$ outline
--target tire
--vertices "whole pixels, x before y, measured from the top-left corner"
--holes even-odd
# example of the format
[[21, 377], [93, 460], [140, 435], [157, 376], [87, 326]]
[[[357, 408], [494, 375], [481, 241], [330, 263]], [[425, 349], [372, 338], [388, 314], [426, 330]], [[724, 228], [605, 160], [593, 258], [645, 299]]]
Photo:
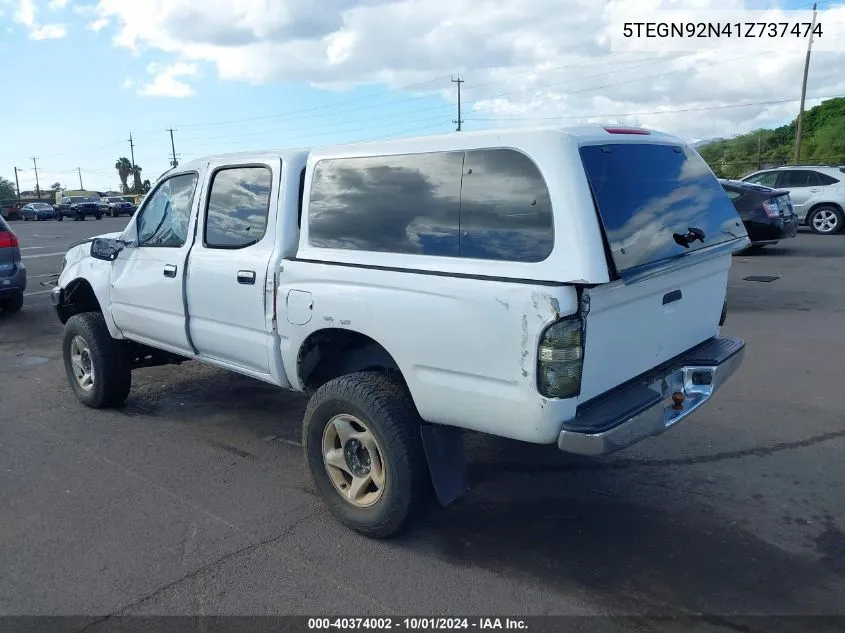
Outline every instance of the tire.
[[845, 222], [842, 211], [835, 207], [828, 205], [822, 205], [811, 210], [806, 219], [807, 225], [813, 233], [824, 235], [832, 235], [840, 232]]
[[[336, 519], [349, 528], [371, 538], [387, 538], [403, 532], [423, 509], [430, 491], [430, 481], [420, 434], [420, 419], [408, 391], [386, 375], [375, 372], [360, 372], [339, 377], [320, 387], [310, 399], [303, 418], [302, 442], [306, 462], [316, 489]], [[353, 481], [348, 453], [356, 437], [342, 441], [333, 420], [344, 419], [345, 415], [351, 423], [351, 429], [360, 431], [361, 426], [369, 433], [369, 440], [362, 439], [368, 434], [357, 432], [361, 446], [374, 439], [381, 467], [377, 471], [370, 451], [365, 451], [369, 459], [358, 460], [357, 465], [366, 464], [372, 482], [365, 490], [376, 489], [365, 495], [360, 503], [351, 502], [341, 491], [338, 479]], [[324, 445], [334, 447], [345, 461], [343, 469], [327, 465], [324, 459]], [[381, 489], [375, 485], [375, 472], [381, 472]], [[363, 504], [369, 497], [375, 497], [368, 505]], [[346, 483], [348, 494], [354, 487]]]
[[[124, 343], [111, 337], [101, 312], [87, 312], [72, 316], [65, 325], [62, 346], [65, 369], [70, 386], [77, 398], [86, 406], [97, 409], [122, 405], [127, 398], [131, 387], [131, 371], [129, 355]], [[77, 378], [72, 357], [72, 348], [74, 353], [84, 350], [79, 359], [85, 365], [86, 357], [92, 378], [91, 388], [85, 388]], [[82, 344], [75, 346], [74, 342], [80, 339]]]
[[10, 313], [17, 313], [22, 309], [23, 303], [23, 293], [17, 293], [0, 301], [0, 307], [4, 311]]
[[57, 219], [59, 222], [63, 221], [64, 217], [61, 213], [59, 213]]
[[96, 220], [101, 220], [103, 216], [102, 215], [101, 213], [97, 213], [95, 216]]

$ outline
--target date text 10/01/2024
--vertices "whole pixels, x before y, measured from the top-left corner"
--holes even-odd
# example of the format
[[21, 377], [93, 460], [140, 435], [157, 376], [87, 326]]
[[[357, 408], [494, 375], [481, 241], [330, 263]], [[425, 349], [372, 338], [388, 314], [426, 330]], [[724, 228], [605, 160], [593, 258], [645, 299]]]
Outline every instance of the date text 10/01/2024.
[[524, 620], [516, 618], [503, 618], [497, 617], [483, 618], [445, 618], [441, 617], [423, 618], [414, 617], [397, 619], [380, 617], [372, 618], [308, 618], [308, 630], [317, 630], [352, 629], [382, 631], [393, 630], [447, 630], [451, 629], [464, 630], [521, 630], [526, 631], [528, 627]]

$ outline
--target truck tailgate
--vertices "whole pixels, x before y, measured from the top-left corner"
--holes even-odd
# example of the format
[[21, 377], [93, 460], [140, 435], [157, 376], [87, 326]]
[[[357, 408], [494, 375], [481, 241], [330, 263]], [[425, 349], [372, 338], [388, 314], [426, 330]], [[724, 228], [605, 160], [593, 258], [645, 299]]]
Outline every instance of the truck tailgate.
[[630, 284], [619, 281], [594, 288], [590, 292], [590, 309], [586, 319], [585, 358], [582, 373], [582, 388], [579, 401], [584, 402], [643, 373], [718, 334], [720, 317], [725, 296], [731, 256], [727, 255], [692, 266]]
[[627, 381], [718, 334], [720, 318], [725, 299], [732, 253], [748, 245], [748, 238], [737, 211], [709, 167], [693, 149], [684, 145], [649, 141], [647, 135], [617, 141], [581, 146], [580, 152], [606, 242], [608, 262], [616, 281], [589, 289], [590, 306], [586, 319], [584, 367], [579, 402], [583, 402]]

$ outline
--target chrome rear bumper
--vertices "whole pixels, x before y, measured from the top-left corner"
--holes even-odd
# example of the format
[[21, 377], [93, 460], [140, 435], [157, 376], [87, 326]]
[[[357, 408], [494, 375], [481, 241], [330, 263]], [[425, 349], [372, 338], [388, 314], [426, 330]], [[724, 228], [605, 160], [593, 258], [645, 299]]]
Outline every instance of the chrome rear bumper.
[[[575, 419], [564, 424], [558, 439], [558, 446], [562, 451], [589, 456], [597, 456], [615, 452], [650, 437], [664, 433], [705, 404], [711, 397], [730, 377], [742, 363], [746, 344], [739, 338], [714, 338], [679, 356], [660, 368], [625, 386], [602, 395], [580, 407]], [[672, 400], [673, 394], [677, 394], [678, 403]]]

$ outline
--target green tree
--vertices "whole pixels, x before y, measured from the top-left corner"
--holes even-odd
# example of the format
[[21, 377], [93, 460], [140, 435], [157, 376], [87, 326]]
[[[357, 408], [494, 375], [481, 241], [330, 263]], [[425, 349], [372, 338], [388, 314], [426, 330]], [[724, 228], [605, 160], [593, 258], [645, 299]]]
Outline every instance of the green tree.
[[[788, 124], [771, 130], [758, 130], [729, 139], [714, 141], [698, 148], [700, 154], [718, 176], [733, 178], [741, 177], [758, 168], [791, 163], [794, 155], [796, 124], [794, 120]], [[817, 163], [845, 163], [845, 98], [841, 97], [827, 100], [806, 112], [804, 117], [801, 161]]]
[[132, 172], [132, 164], [128, 158], [124, 157], [120, 157], [115, 163], [115, 167], [117, 171], [121, 182], [122, 191], [125, 195], [129, 193], [128, 179]]
[[17, 192], [14, 183], [9, 180], [5, 178], [0, 176], [0, 199], [17, 199]]
[[54, 191], [55, 192], [61, 191], [63, 187], [62, 186], [59, 182], [55, 182], [50, 186], [50, 190]]
[[142, 193], [142, 185], [141, 176], [142, 168], [135, 164], [133, 172], [133, 183], [132, 192], [136, 194]]

